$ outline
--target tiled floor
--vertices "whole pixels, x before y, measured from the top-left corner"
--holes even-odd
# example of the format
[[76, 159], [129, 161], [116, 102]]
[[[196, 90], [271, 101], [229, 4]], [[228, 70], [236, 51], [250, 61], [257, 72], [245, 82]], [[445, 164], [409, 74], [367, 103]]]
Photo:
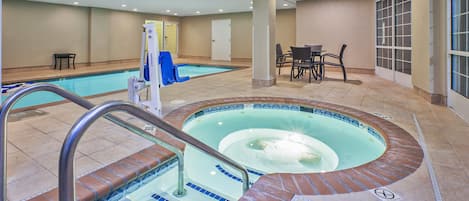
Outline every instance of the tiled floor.
[[[305, 80], [290, 82], [286, 67], [276, 86], [265, 88], [253, 88], [251, 84], [251, 70], [247, 69], [195, 79], [188, 82], [167, 87], [162, 89], [163, 110], [166, 113], [178, 107], [192, 102], [216, 98], [247, 96], [279, 96], [319, 100], [355, 108], [371, 113], [377, 112], [392, 117], [391, 121], [403, 128], [417, 138], [417, 131], [411, 114], [415, 113], [422, 128], [442, 192], [444, 200], [459, 201], [469, 198], [469, 156], [469, 125], [447, 108], [429, 104], [411, 90], [399, 86], [372, 75], [350, 74], [350, 81], [346, 83], [331, 79], [318, 83], [308, 84]], [[26, 199], [57, 186], [58, 153], [62, 142], [68, 130], [77, 118], [85, 112], [83, 110], [70, 103], [41, 109], [45, 114], [26, 115], [15, 114], [9, 124], [8, 149], [8, 199], [13, 201]], [[80, 142], [77, 156], [77, 175], [83, 175], [149, 146], [151, 144], [103, 120], [91, 128]], [[397, 193], [405, 200], [434, 200], [433, 193], [425, 163], [412, 175], [388, 187]], [[295, 200], [377, 200], [368, 191], [334, 196], [296, 197]], [[127, 98], [126, 92], [91, 99], [95, 104], [108, 100], [119, 99], [123, 100]], [[330, 72], [328, 76], [341, 79], [340, 73]]]

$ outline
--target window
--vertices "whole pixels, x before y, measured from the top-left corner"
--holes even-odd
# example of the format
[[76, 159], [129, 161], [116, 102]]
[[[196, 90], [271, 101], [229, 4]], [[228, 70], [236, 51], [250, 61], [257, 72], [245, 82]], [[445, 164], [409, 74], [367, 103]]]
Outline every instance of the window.
[[377, 45], [376, 49], [377, 53], [377, 58], [376, 65], [383, 68], [410, 75], [411, 73], [411, 42], [411, 0], [376, 0], [376, 33]]
[[469, 0], [451, 0], [451, 52], [450, 50], [451, 58], [451, 89], [464, 97], [469, 98]]

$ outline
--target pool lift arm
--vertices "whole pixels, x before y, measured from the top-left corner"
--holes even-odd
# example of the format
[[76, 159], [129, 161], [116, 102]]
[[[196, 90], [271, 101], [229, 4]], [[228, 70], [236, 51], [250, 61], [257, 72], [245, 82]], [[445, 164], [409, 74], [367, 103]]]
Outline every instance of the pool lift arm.
[[[134, 103], [143, 108], [147, 109], [152, 113], [158, 116], [158, 117], [162, 117], [162, 106], [160, 92], [160, 87], [164, 86], [161, 80], [161, 73], [159, 61], [159, 53], [160, 55], [158, 40], [158, 34], [155, 29], [155, 25], [153, 23], [143, 24], [144, 30], [142, 34], [141, 61], [140, 59], [140, 73], [139, 78], [135, 77], [129, 78], [128, 83], [128, 90], [129, 100]], [[139, 92], [149, 87], [150, 92], [150, 96], [147, 101], [142, 101], [140, 97]], [[147, 68], [149, 72], [149, 86], [147, 87], [144, 73], [145, 71], [145, 61], [148, 61]], [[144, 51], [146, 46], [148, 48], [148, 52]]]

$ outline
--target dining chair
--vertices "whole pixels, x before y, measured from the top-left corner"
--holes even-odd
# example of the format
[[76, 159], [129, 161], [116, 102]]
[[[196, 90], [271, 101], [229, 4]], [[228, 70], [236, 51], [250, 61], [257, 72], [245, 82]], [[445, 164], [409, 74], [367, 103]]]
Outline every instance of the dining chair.
[[286, 61], [288, 54], [284, 54], [282, 48], [280, 44], [276, 44], [276, 67], [278, 68], [278, 72], [280, 76], [281, 68], [288, 62]]
[[[346, 82], [347, 78], [344, 62], [343, 61], [345, 50], [347, 48], [347, 44], [343, 44], [340, 50], [340, 51], [339, 55], [328, 53], [322, 55], [321, 67], [322, 71], [321, 73], [323, 79], [325, 76], [325, 65], [339, 67], [342, 69], [344, 82]], [[336, 59], [334, 61], [336, 62], [327, 61], [325, 60], [328, 58]], [[338, 64], [337, 62], [338, 60], [339, 62]]]
[[[311, 54], [313, 63], [320, 63], [322, 60], [322, 50], [323, 46], [321, 45], [303, 45], [306, 47], [310, 47], [311, 49]], [[322, 78], [322, 65], [319, 65], [319, 72], [320, 73], [316, 72], [318, 76]]]
[[[303, 75], [303, 74], [305, 70], [309, 70], [309, 81], [311, 84], [311, 79], [312, 75], [315, 79], [317, 79], [316, 72], [317, 74], [317, 70], [314, 68], [320, 64], [320, 62], [313, 62], [311, 55], [311, 48], [309, 47], [291, 47], [292, 56], [293, 58], [293, 62], [290, 75], [290, 81], [292, 81], [294, 77], [298, 78]], [[296, 76], [294, 76], [294, 72], [296, 68], [298, 72]]]

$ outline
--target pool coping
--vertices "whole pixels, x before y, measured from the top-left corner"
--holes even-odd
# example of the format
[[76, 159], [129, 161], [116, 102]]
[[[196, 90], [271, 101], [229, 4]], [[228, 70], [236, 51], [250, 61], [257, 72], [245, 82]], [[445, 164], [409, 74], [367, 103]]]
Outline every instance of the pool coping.
[[[177, 128], [182, 128], [186, 120], [194, 113], [209, 107], [237, 103], [268, 103], [291, 104], [328, 110], [346, 115], [359, 120], [372, 127], [380, 133], [386, 142], [386, 150], [382, 156], [375, 160], [357, 167], [332, 172], [322, 173], [289, 174], [285, 173], [268, 174], [260, 177], [249, 190], [239, 199], [244, 201], [253, 200], [259, 201], [282, 200], [290, 200], [296, 195], [323, 195], [347, 193], [364, 191], [388, 185], [400, 180], [415, 172], [421, 165], [423, 158], [423, 152], [416, 140], [405, 130], [390, 122], [368, 113], [344, 106], [311, 100], [276, 97], [241, 97], [237, 98], [226, 98], [201, 101], [181, 107], [167, 114], [164, 119]], [[77, 196], [79, 200], [95, 200], [107, 195], [117, 188], [127, 184], [174, 157], [174, 154], [157, 145], [153, 145], [141, 151], [83, 177], [77, 179]], [[46, 201], [58, 200], [58, 192], [57, 188], [31, 199], [35, 201]], [[184, 151], [185, 144], [164, 133], [157, 132], [157, 136]]]

